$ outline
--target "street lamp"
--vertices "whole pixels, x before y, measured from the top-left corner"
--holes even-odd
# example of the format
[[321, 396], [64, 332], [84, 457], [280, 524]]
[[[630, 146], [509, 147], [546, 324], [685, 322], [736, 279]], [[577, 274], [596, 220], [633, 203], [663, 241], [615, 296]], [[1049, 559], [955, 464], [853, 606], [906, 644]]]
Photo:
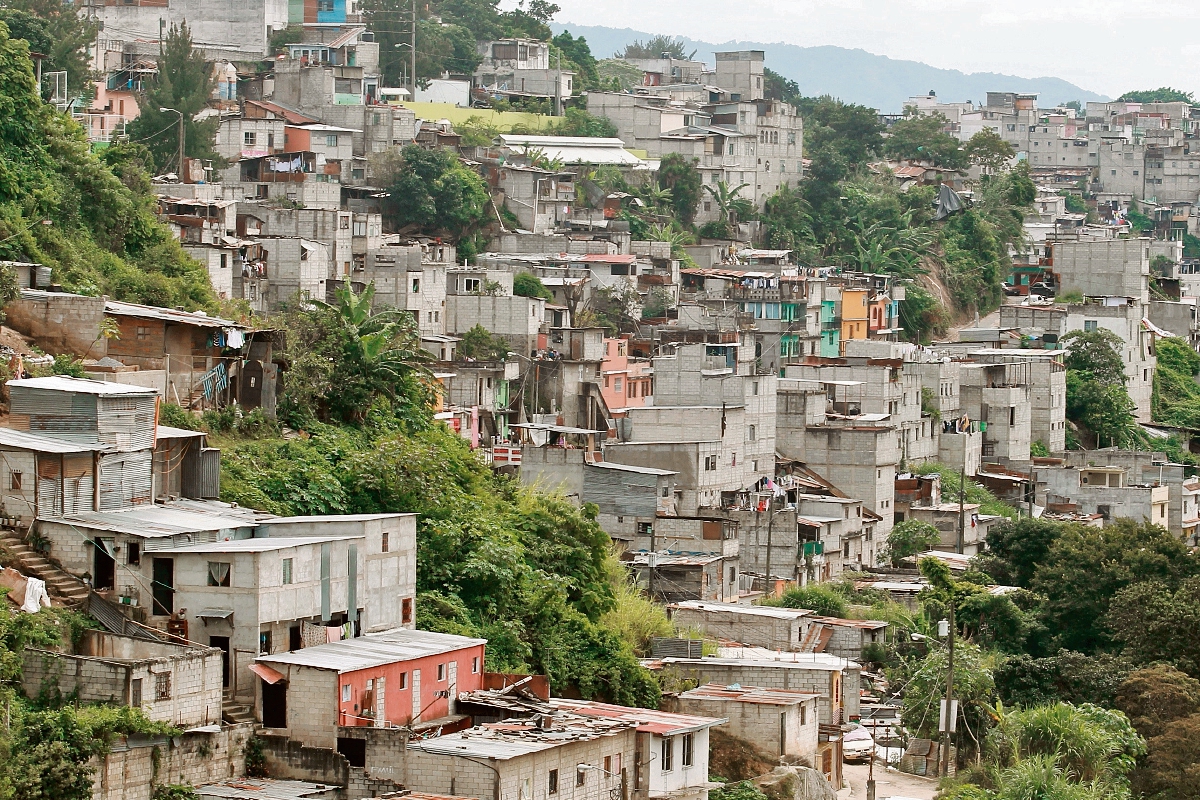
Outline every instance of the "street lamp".
[[161, 107], [159, 109], [160, 113], [173, 113], [177, 114], [179, 118], [178, 123], [179, 128], [178, 133], [178, 171], [180, 183], [184, 181], [184, 155], [185, 135], [184, 116], [183, 112], [173, 108]]

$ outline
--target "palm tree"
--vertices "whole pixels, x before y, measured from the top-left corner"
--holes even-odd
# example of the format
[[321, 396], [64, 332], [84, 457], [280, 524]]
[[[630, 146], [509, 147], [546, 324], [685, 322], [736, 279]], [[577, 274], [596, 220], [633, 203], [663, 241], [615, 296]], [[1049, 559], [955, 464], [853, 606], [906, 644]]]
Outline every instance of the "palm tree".
[[731, 189], [725, 181], [718, 181], [715, 187], [709, 184], [705, 184], [704, 188], [712, 197], [718, 206], [719, 214], [719, 221], [726, 224], [731, 228], [736, 225], [738, 215], [746, 215], [753, 212], [753, 205], [749, 200], [739, 197], [741, 191], [750, 185], [745, 183]]
[[348, 359], [356, 362], [365, 375], [371, 375], [385, 384], [393, 384], [415, 371], [423, 378], [429, 375], [428, 363], [433, 357], [421, 347], [416, 327], [411, 314], [394, 310], [372, 313], [372, 303], [376, 288], [373, 283], [367, 286], [361, 294], [355, 294], [350, 287], [344, 285], [335, 291], [335, 304], [316, 303], [334, 309], [349, 335], [346, 346]]

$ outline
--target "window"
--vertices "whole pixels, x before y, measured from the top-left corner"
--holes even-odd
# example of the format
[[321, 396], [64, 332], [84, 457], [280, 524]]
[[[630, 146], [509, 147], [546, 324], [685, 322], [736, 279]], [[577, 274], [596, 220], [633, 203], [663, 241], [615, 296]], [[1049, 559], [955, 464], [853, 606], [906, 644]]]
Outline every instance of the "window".
[[256, 142], [256, 133], [252, 131], [248, 131], [243, 133], [243, 140], [244, 146], [251, 147], [255, 146]]
[[408, 684], [408, 672], [401, 672], [399, 678], [399, 686], [398, 688], [402, 690], [407, 688]]
[[231, 565], [227, 562], [208, 562], [208, 568], [207, 585], [211, 586], [230, 587], [230, 579]]
[[260, 641], [259, 652], [261, 653], [268, 654], [272, 652], [272, 634], [269, 630], [260, 632]]
[[228, 254], [224, 253], [220, 253], [220, 265], [222, 269], [228, 268]]
[[411, 623], [413, 614], [412, 611], [412, 604], [413, 602], [411, 598], [406, 598], [402, 600], [402, 623]]
[[717, 456], [713, 455], [705, 456], [704, 469], [706, 471], [715, 471], [717, 468]]
[[585, 783], [586, 772], [584, 770], [580, 770], [576, 769], [576, 786], [579, 787], [583, 786]]
[[806, 725], [807, 719], [807, 710], [806, 706], [802, 704], [800, 707], [800, 725], [802, 726]]
[[673, 770], [673, 739], [670, 737], [663, 737], [661, 745], [661, 754], [660, 758], [661, 764], [661, 771], [668, 772]]
[[752, 442], [756, 440], [756, 426], [750, 425], [747, 429], [747, 441]]
[[286, 558], [282, 560], [282, 585], [289, 585], [293, 583], [293, 558]]
[[139, 341], [148, 339], [150, 335], [150, 331], [149, 327], [141, 326], [136, 327], [136, 337]]
[[472, 658], [472, 674], [478, 674], [480, 667], [480, 658], [477, 656]]
[[341, 697], [341, 702], [346, 703], [350, 702], [351, 698], [351, 684], [343, 684], [341, 688], [342, 688]]
[[548, 794], [553, 795], [558, 793], [558, 781], [559, 773], [557, 769], [548, 771]]
[[694, 748], [694, 734], [687, 734], [683, 736], [683, 742], [682, 763], [684, 767], [693, 766]]
[[155, 674], [155, 701], [157, 702], [171, 699], [171, 674], [167, 672]]
[[21, 491], [22, 487], [23, 473], [20, 471], [12, 471], [10, 474], [10, 489]]
[[131, 694], [130, 705], [136, 708], [142, 705], [143, 699], [143, 682], [141, 678], [132, 679], [131, 686]]
[[140, 557], [141, 543], [136, 541], [128, 541], [126, 544], [126, 550], [127, 564], [134, 566], [140, 565]]
[[439, 682], [445, 680], [446, 670], [446, 664], [437, 664], [437, 679]]
[[326, 147], [338, 147], [338, 138], [337, 134], [327, 134], [326, 139]]
[[1098, 321], [1094, 320], [1084, 320], [1084, 332], [1093, 332], [1097, 330], [1098, 326]]
[[415, 294], [420, 292], [420, 278], [413, 278], [411, 285], [411, 293]]
[[381, 538], [381, 552], [385, 553], [389, 552], [389, 532], [383, 532]]

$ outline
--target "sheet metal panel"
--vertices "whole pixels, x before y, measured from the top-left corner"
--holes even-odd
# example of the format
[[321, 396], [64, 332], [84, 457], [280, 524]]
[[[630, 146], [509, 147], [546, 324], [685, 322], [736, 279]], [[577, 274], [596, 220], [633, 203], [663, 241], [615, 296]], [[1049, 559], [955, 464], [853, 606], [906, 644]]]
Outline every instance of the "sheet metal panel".
[[100, 511], [115, 510], [150, 502], [152, 491], [152, 450], [143, 450], [138, 452], [105, 454], [100, 460]]
[[657, 495], [658, 476], [613, 470], [584, 467], [583, 500], [597, 505], [603, 512], [620, 516], [655, 517], [658, 509]]

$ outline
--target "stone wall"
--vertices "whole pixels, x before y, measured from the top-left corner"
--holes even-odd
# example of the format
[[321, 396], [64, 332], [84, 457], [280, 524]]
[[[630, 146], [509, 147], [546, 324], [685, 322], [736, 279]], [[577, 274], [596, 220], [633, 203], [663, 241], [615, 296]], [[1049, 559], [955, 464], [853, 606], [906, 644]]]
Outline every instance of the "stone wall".
[[187, 733], [173, 739], [165, 737], [129, 737], [116, 741], [107, 755], [93, 759], [94, 770], [93, 800], [152, 800], [154, 784], [183, 783], [196, 785], [245, 776], [245, 746], [252, 733], [252, 725], [222, 727], [221, 733]]

